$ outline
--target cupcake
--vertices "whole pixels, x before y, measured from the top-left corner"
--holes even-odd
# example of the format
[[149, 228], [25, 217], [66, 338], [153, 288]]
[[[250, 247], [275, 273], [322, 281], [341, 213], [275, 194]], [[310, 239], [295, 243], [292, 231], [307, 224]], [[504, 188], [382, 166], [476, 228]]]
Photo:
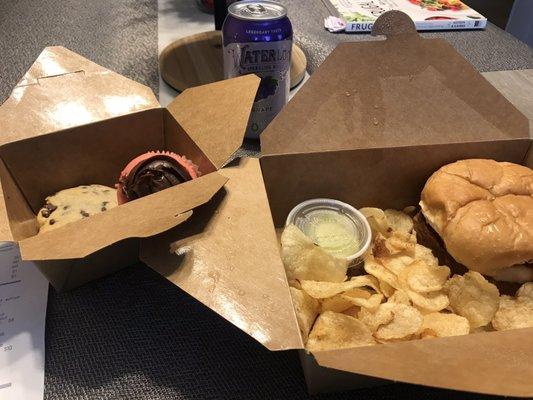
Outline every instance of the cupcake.
[[135, 158], [126, 165], [119, 177], [119, 182], [116, 184], [118, 204], [123, 204], [127, 202], [168, 188], [196, 178], [201, 175], [196, 165], [186, 158], [171, 152], [150, 151]]

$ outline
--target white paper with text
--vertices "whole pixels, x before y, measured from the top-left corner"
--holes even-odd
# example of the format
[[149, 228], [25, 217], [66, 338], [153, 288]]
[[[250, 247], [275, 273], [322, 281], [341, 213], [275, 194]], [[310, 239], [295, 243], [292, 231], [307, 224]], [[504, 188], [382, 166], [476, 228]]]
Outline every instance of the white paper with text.
[[18, 246], [12, 243], [0, 242], [0, 399], [5, 400], [19, 399], [30, 400], [41, 400], [44, 395], [44, 341], [46, 310], [48, 291], [48, 282], [37, 269], [33, 263], [21, 261]]

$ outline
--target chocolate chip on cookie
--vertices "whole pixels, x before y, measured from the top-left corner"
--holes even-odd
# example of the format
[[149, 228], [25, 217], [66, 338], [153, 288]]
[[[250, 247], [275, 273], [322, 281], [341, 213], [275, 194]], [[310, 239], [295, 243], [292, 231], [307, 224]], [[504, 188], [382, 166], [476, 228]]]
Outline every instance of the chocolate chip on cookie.
[[41, 211], [41, 215], [45, 218], [48, 218], [52, 212], [56, 210], [57, 208], [58, 207], [52, 204], [48, 203], [47, 202]]
[[81, 210], [80, 213], [83, 217], [89, 217], [90, 215], [90, 214], [83, 210]]

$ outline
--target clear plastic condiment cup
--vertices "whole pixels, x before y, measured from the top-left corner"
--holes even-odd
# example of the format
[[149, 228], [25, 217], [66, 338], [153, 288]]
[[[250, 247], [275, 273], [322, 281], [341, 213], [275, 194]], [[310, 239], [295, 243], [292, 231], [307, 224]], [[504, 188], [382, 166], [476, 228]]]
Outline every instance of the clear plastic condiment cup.
[[334, 256], [346, 259], [349, 265], [355, 265], [361, 263], [363, 255], [369, 247], [371, 242], [371, 231], [370, 226], [364, 215], [351, 205], [334, 199], [322, 198], [317, 198], [302, 202], [292, 209], [287, 218], [285, 225], [294, 224], [316, 244]]

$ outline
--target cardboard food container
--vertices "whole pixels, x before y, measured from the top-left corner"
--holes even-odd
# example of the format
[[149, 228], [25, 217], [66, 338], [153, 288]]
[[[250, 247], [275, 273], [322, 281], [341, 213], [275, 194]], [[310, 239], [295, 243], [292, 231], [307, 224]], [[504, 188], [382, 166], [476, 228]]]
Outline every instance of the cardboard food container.
[[[418, 204], [423, 186], [430, 175], [444, 164], [467, 158], [489, 158], [509, 161], [533, 167], [532, 141], [529, 135], [528, 120], [443, 39], [422, 39], [402, 13], [386, 13], [374, 24], [374, 34], [385, 35], [381, 41], [340, 44], [263, 133], [261, 139], [264, 156], [259, 160], [247, 159], [221, 172], [230, 179], [223, 190], [180, 226], [143, 241], [140, 256], [145, 263], [272, 351], [303, 348], [280, 255], [276, 229], [281, 229], [290, 210], [301, 201], [318, 197], [336, 198], [358, 207], [401, 208]], [[304, 372], [311, 392], [349, 389], [397, 381], [443, 388], [499, 395], [533, 397], [533, 328], [524, 329], [368, 346], [307, 354], [301, 350]]]
[[[186, 90], [165, 109], [160, 106], [149, 88], [106, 69], [62, 47], [49, 47], [44, 50], [0, 109], [0, 175], [4, 200], [0, 209], [0, 239], [19, 242], [22, 260], [33, 260], [57, 290], [70, 289], [139, 261], [139, 246], [142, 239], [175, 227], [188, 218], [196, 207], [207, 202], [228, 180], [217, 171], [241, 144], [259, 79], [252, 75]], [[151, 150], [169, 150], [191, 159], [203, 174], [199, 178], [39, 235], [35, 215], [43, 205], [46, 197], [66, 188], [96, 183], [113, 187], [123, 167], [136, 156]]]

